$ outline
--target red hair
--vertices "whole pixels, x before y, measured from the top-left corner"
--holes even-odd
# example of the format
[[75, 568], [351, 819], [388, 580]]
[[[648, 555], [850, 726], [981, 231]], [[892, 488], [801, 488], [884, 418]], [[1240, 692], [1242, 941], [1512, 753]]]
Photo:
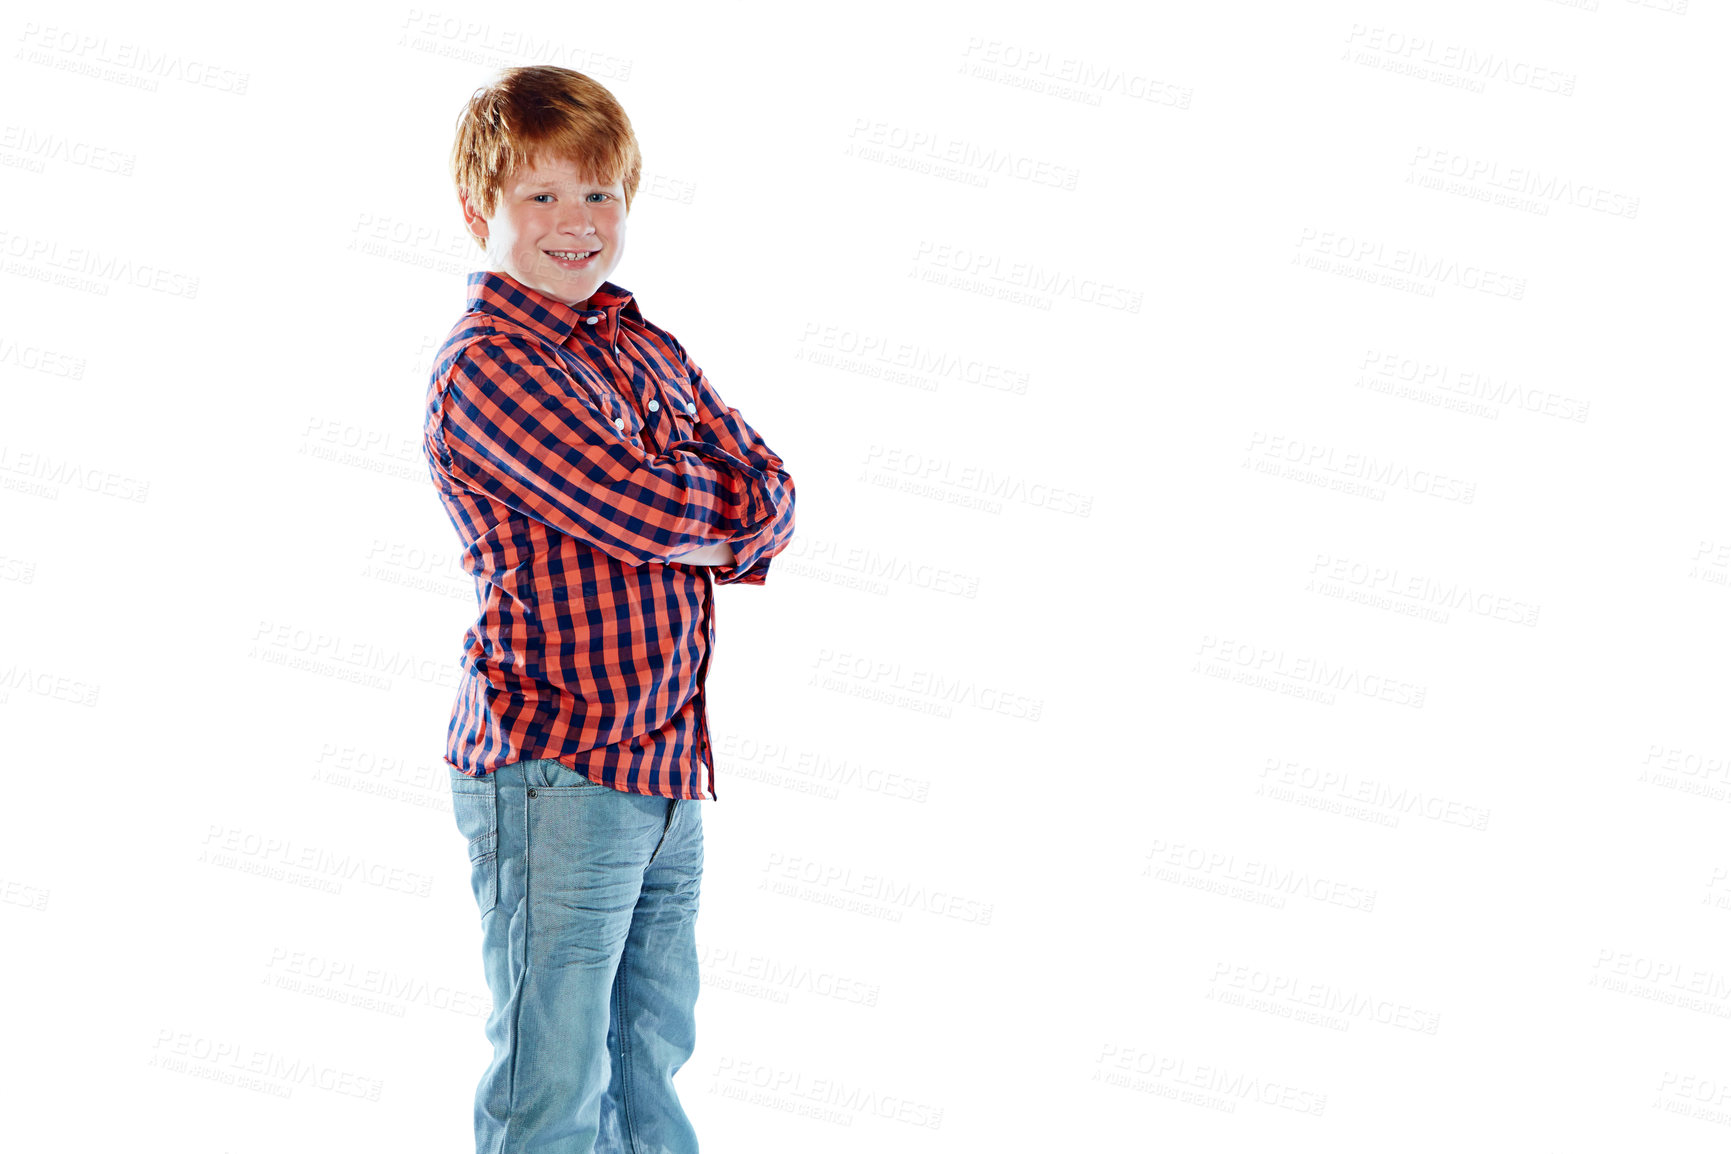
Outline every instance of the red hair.
[[[642, 160], [634, 133], [622, 106], [603, 85], [581, 73], [555, 65], [506, 68], [491, 84], [476, 90], [459, 116], [450, 162], [452, 175], [459, 193], [466, 191], [472, 204], [487, 218], [495, 213], [501, 188], [520, 169], [543, 160], [569, 160], [579, 172], [608, 184], [616, 180], [622, 185], [627, 214], [641, 178]], [[486, 241], [475, 238], [484, 250]]]

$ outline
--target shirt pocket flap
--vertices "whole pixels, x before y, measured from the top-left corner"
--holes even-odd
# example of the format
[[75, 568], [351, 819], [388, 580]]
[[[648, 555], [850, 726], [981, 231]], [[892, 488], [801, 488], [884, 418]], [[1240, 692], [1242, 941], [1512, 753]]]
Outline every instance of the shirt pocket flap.
[[661, 431], [663, 446], [671, 445], [679, 441], [696, 439], [696, 427], [697, 421], [694, 402], [682, 394], [665, 387], [649, 403], [653, 407], [649, 413], [650, 423]]

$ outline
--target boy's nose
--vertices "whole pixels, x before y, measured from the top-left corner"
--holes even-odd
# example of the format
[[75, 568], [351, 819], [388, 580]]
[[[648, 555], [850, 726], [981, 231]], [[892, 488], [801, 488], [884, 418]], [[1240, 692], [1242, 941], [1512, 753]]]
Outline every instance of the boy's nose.
[[563, 215], [558, 222], [559, 231], [581, 235], [591, 234], [595, 231], [593, 215], [590, 210], [582, 208], [570, 210], [568, 215]]

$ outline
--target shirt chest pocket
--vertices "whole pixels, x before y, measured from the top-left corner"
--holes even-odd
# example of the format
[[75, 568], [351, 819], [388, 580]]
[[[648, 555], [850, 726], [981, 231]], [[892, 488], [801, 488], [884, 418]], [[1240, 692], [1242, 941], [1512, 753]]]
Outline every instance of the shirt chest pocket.
[[647, 420], [659, 450], [664, 451], [681, 441], [697, 440], [695, 404], [686, 394], [669, 387], [662, 387], [648, 399], [645, 405]]
[[[698, 439], [696, 406], [689, 381], [678, 375], [641, 377], [621, 389], [587, 365], [573, 360], [570, 365], [573, 379], [605, 421], [609, 422], [620, 437], [652, 453], [665, 453], [669, 447], [682, 441]], [[641, 400], [628, 397], [627, 392], [635, 392]]]
[[670, 390], [652, 392], [640, 413], [629, 400], [604, 383], [579, 377], [583, 384], [583, 397], [606, 423], [610, 424], [619, 437], [652, 452], [663, 452], [669, 444], [694, 437], [695, 417], [689, 408], [687, 398]]

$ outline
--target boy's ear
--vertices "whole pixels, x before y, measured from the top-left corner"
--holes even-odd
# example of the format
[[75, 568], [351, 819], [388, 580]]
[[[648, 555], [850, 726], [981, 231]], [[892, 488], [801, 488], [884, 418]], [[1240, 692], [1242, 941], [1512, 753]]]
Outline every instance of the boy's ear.
[[486, 220], [470, 200], [468, 190], [459, 190], [459, 198], [465, 224], [471, 234], [485, 241], [488, 231], [488, 225]]

